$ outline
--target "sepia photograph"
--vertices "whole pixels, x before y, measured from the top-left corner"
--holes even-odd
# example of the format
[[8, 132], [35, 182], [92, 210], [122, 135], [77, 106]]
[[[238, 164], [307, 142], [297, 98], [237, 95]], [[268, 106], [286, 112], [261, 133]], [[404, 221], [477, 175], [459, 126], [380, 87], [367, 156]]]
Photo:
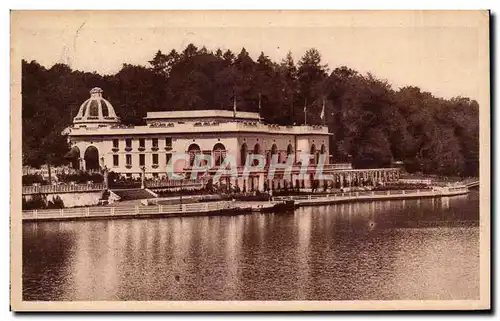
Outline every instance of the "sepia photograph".
[[133, 311], [408, 310], [490, 310], [490, 86], [489, 11], [15, 11], [11, 12], [11, 309], [15, 311]]

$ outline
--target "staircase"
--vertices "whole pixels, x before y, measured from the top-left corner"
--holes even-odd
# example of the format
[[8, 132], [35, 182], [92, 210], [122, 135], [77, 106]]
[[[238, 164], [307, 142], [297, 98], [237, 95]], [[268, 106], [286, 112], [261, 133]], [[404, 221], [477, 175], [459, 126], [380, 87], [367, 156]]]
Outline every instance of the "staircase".
[[146, 189], [117, 189], [111, 191], [120, 197], [120, 201], [135, 200], [147, 199], [156, 197], [157, 196], [151, 193]]

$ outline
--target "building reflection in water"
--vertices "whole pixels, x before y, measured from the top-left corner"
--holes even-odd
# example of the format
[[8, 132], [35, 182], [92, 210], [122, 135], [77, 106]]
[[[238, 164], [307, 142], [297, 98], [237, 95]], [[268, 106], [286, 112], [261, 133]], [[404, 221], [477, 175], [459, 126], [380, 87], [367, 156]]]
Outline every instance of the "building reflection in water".
[[297, 270], [297, 297], [306, 297], [304, 286], [309, 282], [310, 272], [309, 260], [310, 252], [309, 245], [310, 247], [311, 229], [312, 213], [308, 213], [303, 211], [297, 211], [294, 215], [294, 223], [297, 234], [296, 257], [299, 268]]
[[443, 197], [439, 200], [441, 200], [441, 205], [442, 209], [447, 210], [450, 208], [450, 197]]
[[225, 297], [232, 297], [236, 296], [238, 292], [239, 276], [239, 262], [241, 258], [240, 251], [241, 253], [241, 242], [243, 233], [243, 229], [242, 229], [244, 217], [242, 216], [230, 216], [226, 226], [224, 238], [225, 242], [224, 246], [225, 252], [225, 261], [227, 265], [226, 275], [224, 283], [224, 291]]
[[478, 234], [479, 202], [477, 193], [458, 198], [354, 203], [301, 208], [290, 214], [259, 214], [234, 216], [157, 219], [27, 223], [23, 224], [23, 295], [26, 300], [299, 300], [409, 299], [476, 298], [478, 291]]

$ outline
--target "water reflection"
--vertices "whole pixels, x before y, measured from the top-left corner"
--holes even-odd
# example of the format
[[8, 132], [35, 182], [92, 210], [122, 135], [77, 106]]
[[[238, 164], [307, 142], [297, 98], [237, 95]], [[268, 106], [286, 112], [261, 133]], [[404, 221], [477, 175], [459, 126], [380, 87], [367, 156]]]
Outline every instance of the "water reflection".
[[24, 223], [23, 228], [23, 295], [26, 300], [307, 300], [404, 299], [478, 299], [479, 283], [479, 268], [478, 195], [476, 191], [466, 196], [434, 199], [370, 202], [301, 208], [290, 214], [259, 214], [242, 216], [72, 222], [52, 222]]

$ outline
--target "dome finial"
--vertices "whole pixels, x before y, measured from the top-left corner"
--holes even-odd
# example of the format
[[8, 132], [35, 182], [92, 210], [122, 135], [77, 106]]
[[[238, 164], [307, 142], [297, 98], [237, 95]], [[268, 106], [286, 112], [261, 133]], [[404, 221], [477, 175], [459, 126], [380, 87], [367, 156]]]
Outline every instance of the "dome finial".
[[98, 87], [95, 87], [91, 89], [90, 92], [91, 97], [102, 97], [103, 90], [102, 89]]

